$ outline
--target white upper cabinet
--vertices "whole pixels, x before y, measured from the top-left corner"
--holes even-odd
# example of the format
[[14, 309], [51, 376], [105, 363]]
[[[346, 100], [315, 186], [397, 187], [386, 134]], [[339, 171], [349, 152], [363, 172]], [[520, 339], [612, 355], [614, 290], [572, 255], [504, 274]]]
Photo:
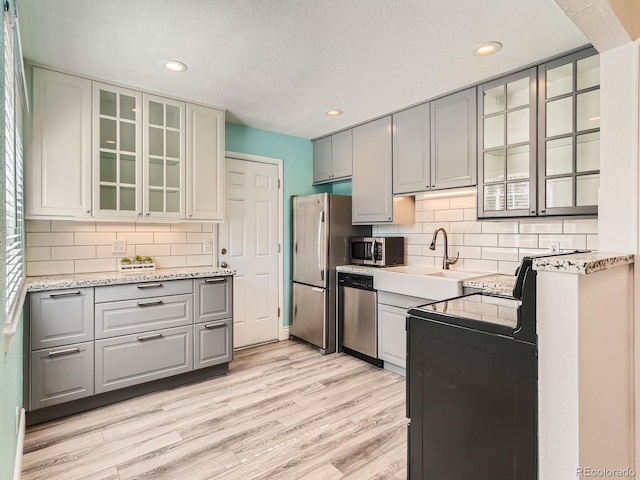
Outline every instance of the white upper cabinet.
[[318, 140], [313, 143], [313, 184], [332, 182], [338, 180], [348, 179], [352, 176], [353, 148], [352, 130], [350, 129]]
[[187, 164], [187, 220], [224, 221], [224, 153], [224, 140], [225, 134], [224, 115], [223, 111], [192, 104], [187, 104], [187, 156], [189, 160]]
[[143, 206], [145, 218], [155, 219], [162, 218], [185, 218], [185, 176], [186, 164], [185, 141], [185, 103], [151, 95], [143, 94], [143, 123], [144, 127], [143, 142]]
[[420, 192], [431, 189], [430, 176], [430, 104], [427, 103], [393, 114], [393, 194], [403, 194]]
[[91, 217], [91, 81], [86, 79], [34, 67], [32, 78], [32, 109], [31, 122], [26, 121], [25, 192], [25, 213], [27, 218], [50, 217]]
[[94, 82], [93, 87], [93, 137], [94, 217], [142, 217], [142, 99], [142, 93], [110, 85]]

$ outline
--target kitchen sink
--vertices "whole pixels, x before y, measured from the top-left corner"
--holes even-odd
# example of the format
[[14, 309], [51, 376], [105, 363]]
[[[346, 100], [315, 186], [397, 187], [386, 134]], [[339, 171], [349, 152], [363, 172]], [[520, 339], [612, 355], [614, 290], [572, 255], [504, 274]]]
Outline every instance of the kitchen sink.
[[427, 273], [423, 274], [425, 275], [450, 279], [463, 280], [467, 280], [472, 278], [484, 276], [488, 275], [487, 273], [479, 272], [464, 271], [452, 270], [439, 270], [441, 271]]

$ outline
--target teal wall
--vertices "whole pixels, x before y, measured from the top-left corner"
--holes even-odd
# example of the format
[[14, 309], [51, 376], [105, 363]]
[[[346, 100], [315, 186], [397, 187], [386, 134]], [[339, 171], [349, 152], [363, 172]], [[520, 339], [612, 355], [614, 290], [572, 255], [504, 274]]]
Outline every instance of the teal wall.
[[343, 180], [345, 181], [337, 182], [332, 184], [332, 193], [336, 194], [347, 195], [351, 196], [352, 192], [352, 180]]
[[283, 322], [285, 326], [290, 325], [291, 321], [290, 309], [291, 299], [291, 196], [309, 194], [321, 192], [331, 192], [331, 185], [312, 186], [312, 142], [308, 139], [285, 135], [226, 122], [225, 147], [226, 151], [283, 159], [284, 233], [284, 243], [283, 247], [284, 257], [284, 303]]

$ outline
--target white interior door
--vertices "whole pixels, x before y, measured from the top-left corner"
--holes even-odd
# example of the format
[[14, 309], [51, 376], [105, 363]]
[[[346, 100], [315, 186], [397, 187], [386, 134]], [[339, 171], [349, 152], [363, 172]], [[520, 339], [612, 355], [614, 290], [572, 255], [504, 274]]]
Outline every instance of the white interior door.
[[279, 298], [278, 244], [279, 218], [278, 165], [227, 158], [225, 167], [226, 197], [226, 221], [219, 226], [219, 255], [220, 265], [224, 262], [238, 273], [234, 278], [233, 296], [234, 348], [277, 340], [279, 336], [278, 302]]

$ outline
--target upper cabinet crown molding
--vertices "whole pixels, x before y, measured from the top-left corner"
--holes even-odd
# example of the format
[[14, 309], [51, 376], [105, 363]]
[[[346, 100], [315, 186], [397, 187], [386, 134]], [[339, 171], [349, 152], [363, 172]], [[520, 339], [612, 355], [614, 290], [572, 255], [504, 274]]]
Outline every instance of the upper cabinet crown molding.
[[222, 221], [224, 209], [224, 111], [146, 93], [32, 66], [33, 108], [30, 121], [26, 121], [25, 200], [27, 218], [61, 218], [80, 219], [93, 217], [97, 220], [160, 221], [192, 220], [197, 221]]

